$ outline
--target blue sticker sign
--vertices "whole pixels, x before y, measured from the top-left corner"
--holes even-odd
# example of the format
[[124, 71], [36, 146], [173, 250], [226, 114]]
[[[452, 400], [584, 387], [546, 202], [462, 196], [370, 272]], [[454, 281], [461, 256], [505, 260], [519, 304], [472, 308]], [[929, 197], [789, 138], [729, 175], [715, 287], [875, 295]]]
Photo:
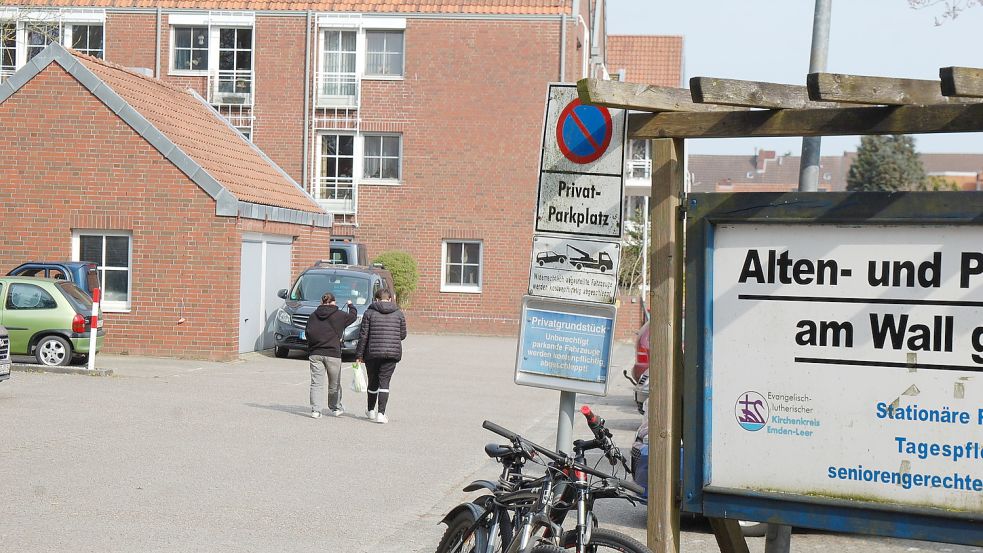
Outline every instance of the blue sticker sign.
[[557, 121], [556, 132], [557, 145], [566, 158], [578, 164], [592, 163], [601, 157], [607, 150], [610, 144], [613, 133], [613, 125], [611, 115], [608, 109], [601, 106], [585, 105], [578, 99], [574, 99], [562, 111]]
[[606, 392], [613, 335], [615, 308], [607, 305], [582, 305], [552, 300], [533, 299], [527, 296], [522, 313], [522, 324], [516, 370], [516, 383], [602, 395]]

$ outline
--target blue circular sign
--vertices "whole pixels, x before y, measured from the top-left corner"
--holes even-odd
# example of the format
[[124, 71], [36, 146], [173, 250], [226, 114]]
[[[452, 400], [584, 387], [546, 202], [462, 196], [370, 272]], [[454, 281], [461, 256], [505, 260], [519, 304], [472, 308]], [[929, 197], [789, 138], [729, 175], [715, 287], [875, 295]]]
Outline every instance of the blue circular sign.
[[613, 132], [611, 115], [607, 108], [582, 104], [579, 99], [575, 99], [564, 108], [558, 119], [556, 132], [557, 142], [560, 150], [567, 159], [579, 164], [590, 163], [600, 158], [606, 151], [610, 144]]

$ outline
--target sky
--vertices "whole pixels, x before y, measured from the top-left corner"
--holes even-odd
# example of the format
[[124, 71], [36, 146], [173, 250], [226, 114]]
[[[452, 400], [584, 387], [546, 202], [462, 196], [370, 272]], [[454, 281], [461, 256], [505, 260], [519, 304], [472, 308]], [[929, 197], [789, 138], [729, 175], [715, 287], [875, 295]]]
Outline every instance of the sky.
[[[609, 34], [683, 35], [684, 84], [694, 75], [804, 85], [809, 66], [815, 0], [607, 0]], [[942, 5], [916, 10], [910, 8], [907, 0], [832, 0], [827, 72], [851, 74], [938, 80], [940, 66], [983, 67], [983, 50], [978, 39], [983, 23], [983, 7], [970, 8], [938, 27], [935, 22]], [[801, 138], [757, 139], [704, 139], [687, 141], [687, 152], [693, 154], [752, 154], [756, 148], [801, 154]], [[917, 150], [926, 153], [983, 153], [983, 133], [915, 135]], [[857, 149], [859, 137], [823, 137], [821, 155], [837, 155]]]

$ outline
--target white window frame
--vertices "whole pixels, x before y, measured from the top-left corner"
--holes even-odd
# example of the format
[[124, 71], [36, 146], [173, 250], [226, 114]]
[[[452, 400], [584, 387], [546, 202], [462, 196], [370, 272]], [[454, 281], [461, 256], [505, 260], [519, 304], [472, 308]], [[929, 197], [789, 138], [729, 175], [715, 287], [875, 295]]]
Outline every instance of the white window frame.
[[[353, 214], [357, 212], [358, 198], [358, 188], [361, 181], [359, 177], [362, 173], [361, 150], [361, 136], [355, 132], [347, 131], [323, 131], [318, 133], [316, 146], [315, 167], [312, 178], [317, 179], [317, 189], [312, 188], [311, 192], [317, 201], [330, 212], [342, 214]], [[323, 140], [325, 136], [353, 136], [352, 183], [352, 196], [351, 200], [341, 199], [329, 199], [320, 197], [322, 155], [323, 147]], [[345, 207], [350, 204], [350, 209]]]
[[[72, 229], [72, 259], [80, 262], [80, 236], [84, 235], [108, 237], [119, 236], [128, 237], [128, 267], [126, 267], [127, 275], [127, 298], [126, 302], [114, 301], [108, 301], [103, 297], [100, 302], [100, 309], [105, 312], [127, 313], [131, 311], [133, 292], [132, 280], [133, 274], [133, 235], [131, 231], [96, 229]], [[103, 241], [102, 256], [102, 262], [98, 264], [100, 275], [100, 283], [104, 283], [104, 270], [123, 270], [118, 267], [104, 268], [105, 256], [105, 241]]]
[[175, 36], [177, 28], [201, 28], [203, 27], [207, 29], [206, 36], [208, 39], [208, 43], [205, 47], [208, 66], [212, 68], [212, 51], [217, 49], [211, 47], [218, 38], [212, 36], [213, 33], [207, 22], [202, 24], [176, 24], [172, 22], [170, 26], [169, 67], [168, 75], [183, 76], [203, 76], [209, 74], [209, 69], [179, 69], [175, 67], [176, 55], [176, 49]]
[[28, 27], [32, 25], [49, 25], [58, 27], [59, 38], [58, 42], [67, 48], [72, 48], [72, 25], [82, 25], [101, 26], [103, 30], [103, 59], [105, 59], [107, 39], [105, 10], [99, 9], [25, 10], [19, 10], [15, 8], [0, 8], [0, 22], [15, 24], [15, 70], [22, 68], [28, 61], [27, 56], [29, 47], [27, 43]]
[[[363, 80], [383, 80], [400, 81], [405, 79], [406, 57], [406, 52], [407, 48], [406, 41], [405, 24], [403, 28], [387, 28], [367, 27], [362, 30], [362, 33], [365, 37], [363, 41], [365, 51], [363, 55], [364, 60], [363, 75]], [[403, 45], [401, 55], [401, 62], [400, 73], [397, 75], [389, 75], [369, 73], [367, 65], [368, 63], [368, 45], [367, 34], [372, 32], [381, 32], [398, 33], [402, 34], [403, 40]]]
[[[354, 93], [350, 95], [327, 95], [322, 92], [322, 84], [320, 80], [314, 83], [315, 95], [318, 107], [358, 107], [360, 100], [360, 82], [363, 78], [363, 69], [365, 52], [364, 45], [364, 36], [359, 28], [350, 26], [323, 26], [318, 28], [317, 39], [317, 64], [315, 73], [322, 81], [327, 73], [324, 69], [326, 60], [327, 36], [329, 32], [355, 32], [355, 41], [354, 52], [355, 56], [354, 69], [352, 76], [354, 80]], [[338, 52], [347, 52], [339, 50]]]
[[62, 37], [63, 45], [67, 48], [73, 48], [75, 27], [80, 26], [98, 26], [102, 28], [103, 37], [102, 38], [102, 46], [100, 59], [105, 60], [106, 38], [106, 27], [104, 23], [100, 22], [96, 23], [84, 22], [75, 22], [71, 23], [64, 23], [62, 31]]
[[[441, 267], [440, 280], [441, 278], [440, 292], [453, 293], [471, 293], [478, 294], [482, 292], [483, 284], [484, 254], [484, 245], [482, 240], [466, 239], [443, 239], [441, 249]], [[446, 280], [448, 261], [448, 245], [452, 243], [455, 244], [478, 244], [479, 248], [478, 273], [478, 285], [465, 285], [449, 283]]]
[[[404, 153], [403, 142], [403, 135], [399, 133], [373, 132], [360, 133], [356, 139], [356, 148], [360, 153], [359, 173], [360, 177], [357, 180], [368, 185], [388, 185], [392, 186], [402, 184], [403, 180], [403, 157]], [[397, 137], [399, 141], [398, 166], [398, 176], [396, 179], [388, 178], [375, 178], [365, 177], [365, 139], [370, 137]]]

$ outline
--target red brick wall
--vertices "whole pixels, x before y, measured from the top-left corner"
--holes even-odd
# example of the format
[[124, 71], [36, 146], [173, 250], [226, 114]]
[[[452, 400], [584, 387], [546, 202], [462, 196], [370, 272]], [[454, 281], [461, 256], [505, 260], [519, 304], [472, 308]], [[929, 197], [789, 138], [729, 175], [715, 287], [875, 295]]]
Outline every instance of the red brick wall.
[[306, 16], [289, 17], [269, 16], [257, 16], [254, 29], [255, 37], [254, 65], [256, 73], [256, 87], [254, 141], [267, 155], [298, 182], [302, 182], [304, 123], [304, 87], [306, 39]]
[[[0, 242], [0, 270], [4, 273], [26, 260], [71, 258], [72, 229], [131, 230], [133, 260], [130, 313], [106, 313], [106, 352], [228, 360], [235, 357], [238, 347], [238, 298], [241, 232], [254, 231], [296, 235], [293, 268], [309, 265], [327, 242], [327, 230], [300, 226], [216, 217], [214, 201], [56, 64], [51, 65], [0, 106], [0, 128], [5, 128], [4, 148], [0, 148], [0, 206], [4, 228]], [[43, 105], [45, 117], [37, 115]]]
[[105, 35], [105, 58], [126, 67], [143, 68], [154, 70], [156, 63], [155, 53], [156, 31], [156, 14], [115, 13], [111, 12], [106, 14]]
[[[521, 298], [527, 289], [541, 132], [547, 83], [558, 78], [559, 23], [549, 22], [409, 20], [406, 32], [405, 81], [364, 81], [361, 114], [363, 130], [402, 130], [404, 148], [402, 186], [360, 186], [357, 239], [368, 244], [370, 257], [390, 248], [407, 251], [416, 258], [420, 267], [420, 284], [407, 311], [413, 330], [478, 334], [510, 334], [516, 332]], [[440, 293], [442, 239], [482, 239], [484, 260], [482, 294]]]
[[[357, 227], [336, 225], [334, 233], [350, 235], [368, 244], [370, 256], [392, 248], [410, 252], [420, 264], [421, 280], [408, 314], [415, 331], [510, 334], [517, 330], [521, 296], [526, 292], [535, 206], [537, 170], [547, 83], [559, 80], [560, 21], [407, 19], [404, 81], [362, 81], [361, 131], [402, 132], [404, 145], [403, 182], [400, 186], [360, 185]], [[256, 16], [256, 75], [255, 142], [299, 182], [303, 172], [305, 15], [288, 16]], [[441, 240], [450, 238], [482, 240], [485, 248], [482, 294], [440, 293]], [[585, 40], [577, 50], [577, 38], [584, 31], [575, 18], [567, 21], [567, 79], [579, 78]], [[161, 65], [165, 80], [204, 91], [205, 78], [168, 76], [170, 30], [166, 13], [163, 19]], [[114, 28], [115, 17], [107, 22], [107, 36], [126, 34]]]

